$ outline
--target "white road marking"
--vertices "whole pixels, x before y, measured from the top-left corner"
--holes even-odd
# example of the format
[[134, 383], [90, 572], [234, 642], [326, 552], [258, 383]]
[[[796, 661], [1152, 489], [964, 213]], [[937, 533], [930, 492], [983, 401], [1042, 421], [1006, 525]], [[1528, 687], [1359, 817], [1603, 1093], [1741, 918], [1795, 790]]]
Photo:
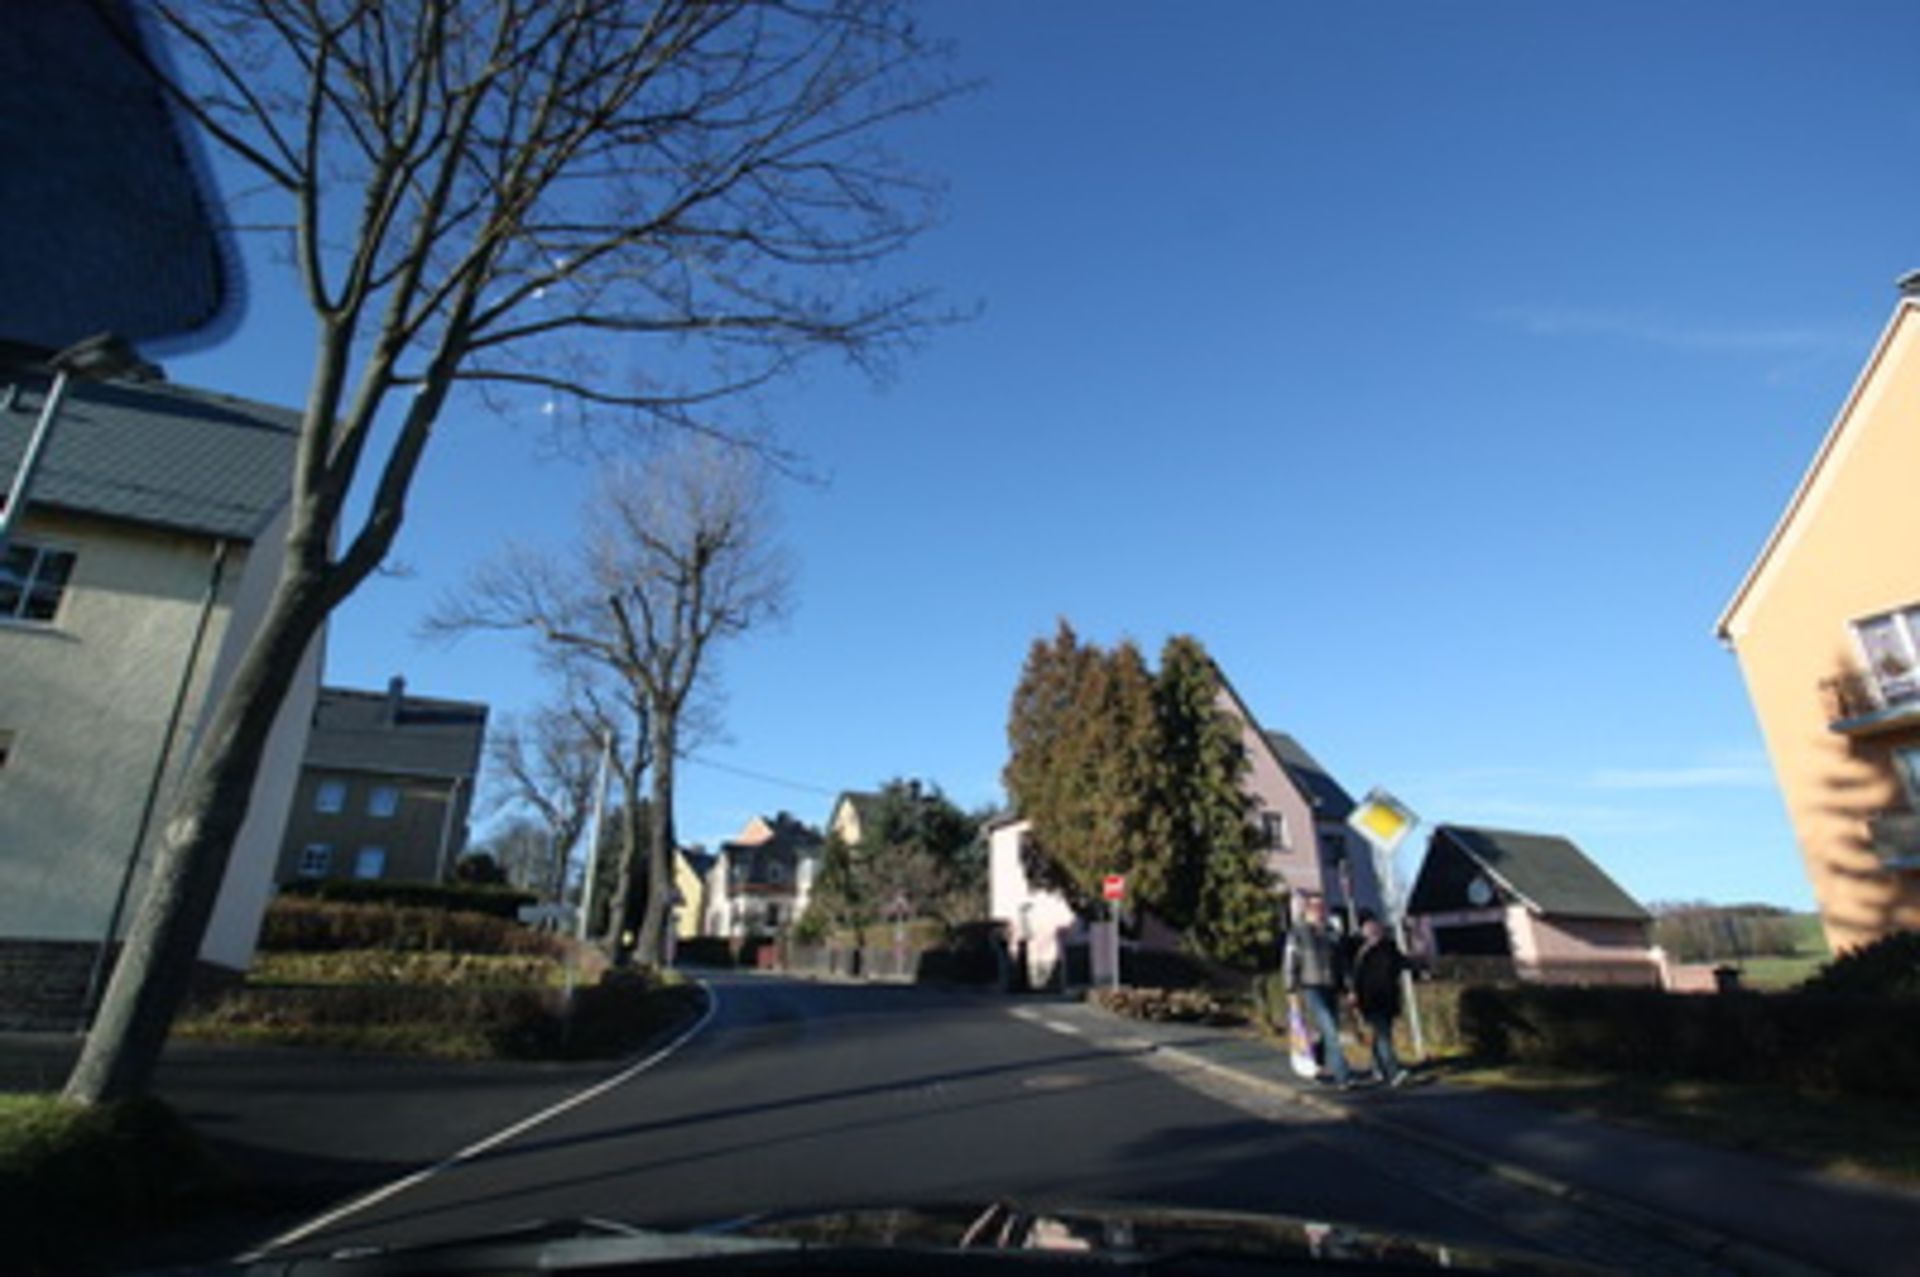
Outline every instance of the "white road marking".
[[255, 1263], [272, 1251], [288, 1246], [437, 1176], [549, 1120], [609, 1092], [661, 1063], [702, 1030], [718, 1012], [719, 995], [706, 980], [699, 981], [707, 996], [708, 1007], [699, 1020], [659, 1050], [614, 1075], [470, 1145], [429, 1166], [364, 1195], [277, 1236], [257, 1248], [235, 1257], [232, 1263]]

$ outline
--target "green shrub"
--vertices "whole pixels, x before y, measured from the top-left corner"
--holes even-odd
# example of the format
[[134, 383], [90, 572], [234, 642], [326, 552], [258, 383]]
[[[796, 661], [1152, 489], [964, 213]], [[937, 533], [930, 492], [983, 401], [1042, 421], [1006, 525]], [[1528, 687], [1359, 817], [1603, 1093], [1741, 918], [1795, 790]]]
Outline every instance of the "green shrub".
[[345, 950], [445, 951], [536, 956], [558, 958], [567, 950], [565, 938], [501, 918], [477, 913], [400, 907], [391, 904], [334, 902], [284, 894], [271, 902], [264, 917], [258, 945], [261, 950], [317, 952]]
[[458, 913], [476, 913], [514, 921], [520, 908], [538, 902], [534, 893], [506, 886], [472, 883], [442, 883], [384, 880], [342, 879], [300, 880], [282, 887], [280, 895], [351, 904], [381, 904]]
[[1920, 932], [1904, 931], [1894, 933], [1847, 953], [1823, 966], [1802, 988], [1808, 992], [1891, 998], [1920, 1002]]

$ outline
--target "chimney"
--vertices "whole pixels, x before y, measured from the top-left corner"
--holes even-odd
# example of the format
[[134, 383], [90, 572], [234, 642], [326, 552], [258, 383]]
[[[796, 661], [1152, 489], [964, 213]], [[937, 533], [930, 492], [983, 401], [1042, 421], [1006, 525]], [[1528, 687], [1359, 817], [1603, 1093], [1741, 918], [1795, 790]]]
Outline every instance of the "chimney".
[[1902, 297], [1920, 298], [1920, 268], [1903, 273], [1896, 281], [1896, 287]]
[[388, 689], [387, 718], [390, 726], [399, 723], [407, 685], [403, 676], [395, 675], [390, 680]]

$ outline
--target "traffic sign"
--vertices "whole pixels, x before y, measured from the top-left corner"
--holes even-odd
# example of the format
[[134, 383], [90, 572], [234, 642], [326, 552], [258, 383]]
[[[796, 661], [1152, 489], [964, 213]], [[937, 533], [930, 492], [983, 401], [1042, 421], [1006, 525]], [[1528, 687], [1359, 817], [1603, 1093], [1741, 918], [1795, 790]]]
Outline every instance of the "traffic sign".
[[1382, 789], [1374, 788], [1348, 818], [1348, 823], [1377, 848], [1384, 852], [1391, 852], [1418, 823], [1413, 811]]
[[1126, 893], [1126, 876], [1122, 874], [1109, 874], [1104, 877], [1102, 885], [1102, 899], [1112, 902], [1124, 901]]

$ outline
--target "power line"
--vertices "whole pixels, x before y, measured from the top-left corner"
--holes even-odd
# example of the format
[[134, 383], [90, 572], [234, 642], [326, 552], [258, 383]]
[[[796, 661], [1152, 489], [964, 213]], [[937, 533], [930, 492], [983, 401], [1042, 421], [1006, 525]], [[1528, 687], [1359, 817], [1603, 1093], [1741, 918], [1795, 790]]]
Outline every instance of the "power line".
[[837, 798], [842, 791], [758, 772], [748, 769], [721, 763], [695, 755], [683, 755], [683, 761], [741, 777], [797, 791], [833, 798]]

